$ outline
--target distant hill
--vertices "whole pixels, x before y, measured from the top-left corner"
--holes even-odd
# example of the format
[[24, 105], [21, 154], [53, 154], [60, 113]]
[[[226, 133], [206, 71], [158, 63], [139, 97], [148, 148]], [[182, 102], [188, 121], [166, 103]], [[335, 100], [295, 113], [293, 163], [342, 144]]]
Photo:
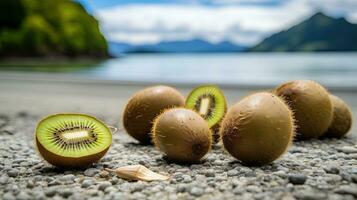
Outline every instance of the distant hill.
[[52, 56], [79, 56], [104, 57], [108, 57], [108, 47], [105, 39], [99, 30], [98, 21], [92, 16], [88, 14], [81, 4], [71, 0], [0, 0], [0, 57], [28, 57], [37, 56], [41, 57]]
[[204, 40], [194, 39], [195, 40], [179, 41], [165, 41], [155, 44], [132, 45], [125, 43], [110, 42], [109, 45], [111, 53], [115, 54], [128, 53], [193, 53], [216, 52], [238, 52], [242, 51], [246, 49], [246, 47], [234, 44], [226, 41], [218, 43], [211, 43]]
[[308, 19], [284, 31], [275, 34], [267, 38], [257, 45], [249, 49], [248, 51], [261, 51], [265, 52], [272, 51], [357, 51], [357, 25], [350, 23], [343, 18], [336, 19], [325, 15], [322, 13], [317, 13]]

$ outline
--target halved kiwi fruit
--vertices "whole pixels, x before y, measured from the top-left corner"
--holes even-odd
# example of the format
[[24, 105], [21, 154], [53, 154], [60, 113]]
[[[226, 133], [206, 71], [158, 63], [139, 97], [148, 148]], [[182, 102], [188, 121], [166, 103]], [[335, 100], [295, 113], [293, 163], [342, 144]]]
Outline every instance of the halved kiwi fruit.
[[172, 108], [165, 111], [156, 118], [153, 127], [153, 139], [155, 146], [166, 154], [169, 159], [179, 162], [197, 162], [209, 151], [212, 141], [212, 135], [207, 123], [202, 117], [195, 112], [191, 110], [183, 108]]
[[348, 133], [352, 126], [352, 113], [348, 105], [340, 98], [336, 96], [330, 94], [330, 98], [332, 102], [333, 108], [333, 120], [332, 120], [328, 130], [327, 131], [323, 136], [329, 137], [333, 137], [338, 138], [342, 137]]
[[166, 109], [175, 107], [179, 107], [184, 106], [184, 98], [179, 91], [171, 87], [159, 85], [157, 86], [149, 87], [134, 94], [129, 101], [126, 106], [124, 110], [123, 117], [123, 123], [124, 127], [128, 134], [137, 140], [141, 143], [146, 144], [150, 144], [152, 140], [150, 134], [152, 127], [154, 119], [162, 112]]
[[[211, 85], [203, 85], [196, 88], [190, 93], [186, 99], [185, 108], [191, 109], [195, 111], [203, 117], [207, 122], [209, 126], [214, 132], [218, 129], [219, 125], [223, 118], [227, 110], [227, 105], [225, 97], [222, 91], [217, 86]], [[218, 134], [214, 134], [215, 140], [217, 140]]]
[[94, 117], [83, 114], [70, 114], [59, 114], [51, 115], [40, 121], [37, 126], [35, 133], [35, 138], [38, 151], [47, 162], [58, 167], [70, 168], [73, 167], [85, 167], [97, 161], [105, 155], [111, 145], [112, 139], [112, 135], [110, 129], [102, 122]]
[[292, 142], [294, 134], [294, 121], [292, 113], [288, 106], [276, 95], [266, 92], [261, 92], [250, 95], [239, 102], [230, 108], [222, 122], [220, 132], [225, 149], [233, 156], [247, 165], [260, 165], [267, 164], [279, 158], [287, 149]]

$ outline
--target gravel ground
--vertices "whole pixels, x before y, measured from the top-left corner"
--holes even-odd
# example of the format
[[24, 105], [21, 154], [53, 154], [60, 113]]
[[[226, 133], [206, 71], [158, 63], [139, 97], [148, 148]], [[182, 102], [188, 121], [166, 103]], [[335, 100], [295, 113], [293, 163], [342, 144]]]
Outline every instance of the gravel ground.
[[[331, 139], [296, 142], [282, 158], [272, 164], [261, 167], [245, 167], [223, 151], [221, 145], [215, 145], [212, 150], [201, 163], [190, 165], [180, 165], [168, 162], [154, 147], [138, 145], [122, 131], [114, 135], [113, 145], [108, 154], [98, 163], [86, 169], [73, 171], [63, 171], [47, 164], [37, 155], [32, 139], [32, 134], [36, 121], [42, 116], [37, 116], [24, 112], [20, 112], [12, 115], [0, 114], [0, 155], [1, 159], [0, 168], [0, 197], [5, 200], [16, 199], [125, 199], [246, 199], [357, 199], [357, 151], [356, 138], [351, 136], [338, 140]], [[129, 182], [102, 171], [103, 167], [113, 168], [133, 164], [141, 164], [156, 172], [160, 172], [171, 177], [169, 181], [155, 182]]]
[[[118, 126], [121, 112], [126, 101], [134, 92], [145, 87], [128, 85], [80, 83], [74, 84], [55, 82], [9, 80], [0, 78], [0, 199], [6, 200], [13, 199], [138, 199], [269, 199], [357, 199], [357, 129], [355, 124], [349, 136], [339, 140], [316, 140], [301, 142], [296, 142], [282, 158], [272, 164], [256, 168], [243, 166], [224, 151], [220, 145], [215, 145], [212, 150], [201, 163], [190, 165], [180, 165], [171, 163], [164, 159], [161, 153], [151, 146], [143, 146], [139, 145], [122, 131], [115, 134], [113, 144], [106, 156], [98, 163], [86, 169], [73, 171], [63, 171], [53, 167], [42, 160], [35, 150], [33, 139], [33, 133], [38, 120], [49, 114], [57, 112], [81, 112], [93, 114], [112, 126]], [[114, 168], [132, 164], [141, 164], [153, 170], [170, 176], [170, 180], [159, 182], [129, 182], [101, 171], [105, 167]], [[253, 91], [234, 88], [224, 88], [227, 99], [230, 105]], [[352, 92], [338, 92], [339, 96], [343, 97], [351, 106], [355, 116], [357, 116], [357, 95]], [[188, 94], [190, 87], [178, 87], [183, 94]]]

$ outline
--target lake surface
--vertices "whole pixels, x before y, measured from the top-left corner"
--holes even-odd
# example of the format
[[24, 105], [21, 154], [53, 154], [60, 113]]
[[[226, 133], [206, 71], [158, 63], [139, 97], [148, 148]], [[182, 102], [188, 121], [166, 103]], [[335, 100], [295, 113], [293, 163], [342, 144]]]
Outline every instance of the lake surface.
[[[245, 53], [241, 54], [237, 53], [225, 54], [134, 54], [118, 58], [110, 59], [99, 63], [86, 66], [82, 66], [75, 70], [54, 70], [58, 73], [69, 74], [99, 79], [127, 81], [162, 82], [183, 83], [197, 84], [202, 83], [231, 84], [258, 85], [266, 85], [277, 84], [287, 80], [300, 79], [311, 79], [330, 86], [357, 86], [357, 53]], [[1, 66], [2, 70], [37, 71], [41, 71], [45, 72], [54, 71], [47, 68], [39, 68], [35, 66], [19, 66], [10, 68]]]

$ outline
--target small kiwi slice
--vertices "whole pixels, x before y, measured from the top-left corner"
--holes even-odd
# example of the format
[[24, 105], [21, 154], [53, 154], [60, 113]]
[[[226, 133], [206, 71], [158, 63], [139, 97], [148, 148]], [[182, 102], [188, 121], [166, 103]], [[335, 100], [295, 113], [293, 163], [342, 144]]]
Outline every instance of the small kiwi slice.
[[352, 113], [349, 107], [343, 100], [336, 96], [330, 94], [330, 98], [332, 102], [333, 108], [333, 118], [328, 130], [327, 131], [324, 135], [324, 136], [328, 137], [332, 137], [339, 138], [347, 134], [351, 128], [352, 126]]
[[260, 92], [247, 97], [237, 103], [230, 108], [222, 122], [220, 132], [223, 144], [225, 148], [231, 155], [239, 160], [244, 164], [249, 165], [260, 165], [267, 164], [279, 158], [287, 149], [292, 142], [294, 134], [294, 122], [292, 113], [288, 106], [276, 95], [266, 92]]
[[276, 94], [284, 99], [290, 107], [294, 113], [295, 118], [297, 122], [297, 133], [296, 138], [305, 140], [303, 139], [317, 138], [324, 134], [327, 130], [332, 120], [333, 114], [333, 109], [331, 101], [329, 95], [328, 91], [322, 86], [314, 81], [308, 80], [298, 80], [285, 83], [279, 86], [275, 90], [275, 94]]
[[202, 117], [195, 112], [191, 110], [183, 108], [174, 108], [165, 111], [155, 119], [153, 130], [153, 139], [155, 146], [166, 154], [169, 159], [179, 162], [197, 162], [209, 151], [212, 141], [212, 135], [207, 123]]
[[174, 107], [179, 107], [184, 106], [184, 98], [179, 91], [171, 87], [159, 85], [147, 88], [136, 93], [134, 95], [129, 101], [126, 106], [124, 110], [123, 117], [123, 124], [128, 134], [140, 142], [140, 143], [147, 144], [151, 143], [151, 139], [150, 134], [152, 127], [153, 121], [163, 110]]
[[[219, 125], [223, 118], [227, 110], [227, 105], [225, 97], [222, 91], [217, 86], [211, 85], [203, 85], [196, 88], [190, 93], [186, 99], [185, 108], [191, 109], [195, 111], [203, 117], [207, 122], [210, 127], [215, 133], [219, 127]], [[214, 139], [217, 140], [218, 134], [214, 134]]]
[[97, 161], [105, 155], [111, 144], [112, 140], [112, 136], [108, 127], [102, 122], [91, 116], [83, 114], [54, 114], [56, 115], [51, 115], [45, 118], [38, 123], [35, 133], [35, 139], [38, 151], [47, 162], [58, 167], [69, 168], [85, 167]]

